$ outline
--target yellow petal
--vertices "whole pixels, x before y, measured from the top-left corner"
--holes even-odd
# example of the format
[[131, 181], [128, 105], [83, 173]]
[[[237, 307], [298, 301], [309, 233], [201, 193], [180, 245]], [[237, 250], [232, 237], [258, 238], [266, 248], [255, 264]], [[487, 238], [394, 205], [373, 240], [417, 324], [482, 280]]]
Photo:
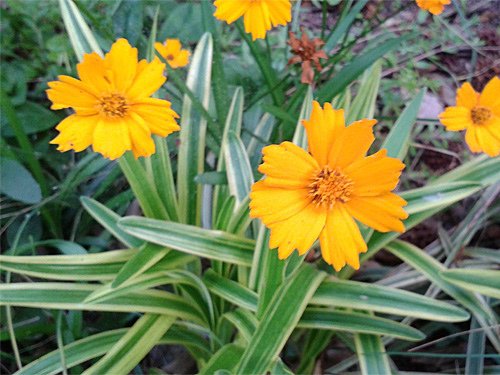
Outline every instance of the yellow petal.
[[214, 4], [216, 8], [214, 15], [217, 19], [226, 21], [229, 25], [232, 23], [245, 14], [245, 13], [251, 5], [251, 1], [245, 0], [215, 0]]
[[486, 107], [492, 111], [496, 116], [500, 117], [500, 79], [497, 77], [493, 77], [488, 83], [483, 90], [480, 96], [479, 101], [480, 106]]
[[72, 107], [72, 108], [77, 109], [82, 108], [90, 110], [97, 113], [96, 105], [97, 103], [97, 97], [92, 92], [90, 88], [77, 79], [67, 76], [59, 76], [59, 81], [53, 81], [48, 83], [49, 89], [46, 91], [49, 99], [53, 103], [50, 109], [60, 109]]
[[465, 140], [467, 144], [472, 152], [480, 152], [481, 148], [478, 141], [476, 132], [477, 126], [472, 126], [467, 128], [465, 135]]
[[307, 189], [285, 189], [269, 187], [263, 181], [259, 181], [252, 186], [250, 197], [250, 217], [255, 218], [260, 218], [264, 224], [268, 226], [271, 224], [287, 219], [291, 216], [296, 214], [305, 208], [310, 202]]
[[264, 163], [259, 166], [259, 172], [266, 174], [265, 185], [284, 188], [305, 188], [311, 183], [311, 179], [314, 174], [319, 168], [314, 158], [301, 148], [290, 142], [284, 142], [279, 145], [271, 145], [263, 148], [263, 157]]
[[180, 41], [178, 40], [180, 39], [167, 39], [165, 43], [167, 55], [169, 54], [176, 55], [181, 51], [182, 46]]
[[150, 129], [152, 133], [164, 137], [171, 133], [180, 129], [179, 125], [177, 123], [175, 119], [179, 117], [176, 112], [171, 109], [171, 104], [167, 101], [155, 98], [145, 98], [140, 100], [136, 100], [131, 106], [130, 111], [135, 113], [141, 117]]
[[383, 149], [378, 152], [370, 156], [360, 159], [346, 168], [344, 171], [353, 181], [353, 196], [373, 196], [393, 190], [397, 186], [401, 172], [405, 166], [400, 160], [393, 158], [387, 157], [387, 150]]
[[131, 117], [133, 121], [127, 121], [128, 129], [132, 143], [132, 150], [135, 158], [141, 157], [147, 157], [152, 155], [155, 151], [155, 144], [151, 136], [151, 131], [146, 125], [143, 119], [138, 115], [134, 113], [131, 113]]
[[349, 126], [335, 139], [330, 151], [328, 159], [329, 166], [344, 168], [359, 159], [365, 156], [369, 149], [375, 138], [373, 134], [373, 127], [377, 121], [373, 120], [364, 119], [355, 122]]
[[123, 119], [118, 120], [108, 121], [101, 119], [95, 128], [93, 136], [93, 148], [95, 152], [99, 152], [105, 157], [113, 160], [123, 155], [127, 150], [131, 150], [132, 146], [127, 123]]
[[393, 193], [386, 193], [378, 196], [362, 197], [354, 197], [345, 204], [346, 208], [351, 215], [364, 224], [381, 232], [390, 232], [388, 231], [404, 232], [405, 228], [401, 220], [409, 217], [402, 207], [406, 205], [406, 201], [400, 197]]
[[86, 116], [70, 115], [59, 123], [56, 128], [59, 132], [57, 137], [50, 141], [51, 144], [57, 144], [59, 151], [64, 152], [72, 149], [78, 152], [84, 150], [92, 144], [93, 138], [93, 133], [96, 125], [99, 120], [99, 116]]
[[84, 54], [83, 59], [81, 63], [77, 64], [77, 68], [78, 74], [81, 80], [88, 85], [94, 88], [96, 93], [100, 93], [107, 92], [111, 91], [111, 84], [110, 79], [111, 78], [107, 77], [108, 72], [106, 70], [105, 62], [103, 58], [94, 52], [89, 54]]
[[320, 235], [320, 242], [322, 255], [326, 263], [333, 265], [336, 271], [340, 271], [344, 267], [346, 263], [355, 269], [359, 269], [359, 253], [366, 252], [367, 248], [366, 244], [363, 239], [357, 225], [342, 203], [337, 203], [328, 213], [325, 227]]
[[475, 130], [476, 134], [476, 138], [481, 151], [482, 151], [492, 158], [500, 154], [500, 122], [498, 119], [495, 123], [488, 126], [484, 125], [476, 126]]
[[268, 6], [266, 2], [252, 2], [248, 9], [244, 15], [244, 23], [245, 31], [251, 34], [253, 40], [265, 38], [266, 31], [271, 29], [271, 23]]
[[470, 109], [474, 108], [477, 104], [479, 99], [479, 95], [473, 88], [469, 82], [465, 82], [457, 91], [456, 104], [457, 107], [464, 107]]
[[273, 26], [284, 25], [291, 21], [291, 2], [288, 0], [275, 0], [271, 2], [273, 3], [269, 3], [269, 13], [271, 22]]
[[106, 54], [105, 59], [106, 67], [111, 70], [111, 77], [114, 88], [125, 93], [132, 83], [136, 74], [138, 59], [138, 52], [136, 48], [131, 47], [126, 39], [120, 38], [112, 46], [110, 52]]
[[439, 115], [439, 118], [441, 122], [446, 128], [449, 131], [458, 131], [466, 129], [471, 126], [472, 126], [471, 113], [470, 109], [464, 106], [458, 106], [456, 107], [447, 107], [444, 112]]
[[137, 74], [127, 92], [127, 95], [132, 102], [136, 99], [139, 98], [149, 97], [161, 87], [166, 80], [166, 78], [163, 74], [165, 66], [156, 56], [150, 63], [145, 60], [141, 60], [137, 68]]
[[280, 259], [286, 259], [296, 248], [301, 255], [308, 251], [315, 242], [324, 226], [326, 218], [326, 210], [320, 208], [313, 204], [310, 204], [303, 209], [285, 220], [274, 223], [269, 226], [270, 230], [270, 248], [274, 248], [278, 247], [278, 254]]
[[325, 103], [323, 110], [317, 101], [313, 101], [313, 109], [309, 120], [304, 120], [303, 124], [306, 130], [308, 139], [309, 150], [322, 168], [328, 161], [328, 155], [336, 138], [339, 138], [345, 128], [344, 115], [344, 110], [337, 110], [333, 109], [330, 103]]

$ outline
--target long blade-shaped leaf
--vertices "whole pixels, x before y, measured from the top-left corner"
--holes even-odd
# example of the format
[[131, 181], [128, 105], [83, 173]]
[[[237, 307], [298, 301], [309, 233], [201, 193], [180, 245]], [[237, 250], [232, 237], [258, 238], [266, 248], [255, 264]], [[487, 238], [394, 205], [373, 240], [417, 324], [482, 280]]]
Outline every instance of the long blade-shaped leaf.
[[[201, 186], [196, 185], [195, 177], [203, 172], [205, 156], [205, 143], [207, 127], [207, 122], [193, 106], [190, 98], [186, 95], [184, 96], [181, 120], [180, 142], [178, 162], [177, 188], [179, 200], [179, 207], [181, 220], [189, 224], [200, 224], [201, 192]], [[208, 108], [210, 96], [210, 90], [212, 59], [212, 38], [209, 33], [205, 33], [199, 42], [194, 52], [187, 78], [187, 86], [201, 102], [204, 107]]]
[[128, 332], [122, 337], [118, 341], [105, 356], [92, 366], [86, 370], [83, 374], [88, 375], [97, 374], [128, 374], [148, 353], [152, 347], [156, 345], [163, 335], [170, 327], [176, 318], [164, 315], [146, 314], [140, 318]]
[[250, 265], [252, 260], [252, 251], [256, 242], [245, 238], [225, 232], [205, 229], [193, 226], [182, 224], [138, 217], [128, 217], [121, 220], [119, 225], [128, 233], [145, 240], [174, 249], [191, 254], [212, 259], [221, 260], [230, 263], [242, 265]]
[[237, 368], [236, 373], [265, 373], [279, 354], [300, 318], [309, 300], [325, 276], [325, 274], [316, 270], [309, 266], [303, 265], [280, 289], [268, 306], [253, 336], [244, 352]]
[[355, 340], [356, 350], [362, 374], [364, 375], [381, 374], [391, 374], [391, 371], [387, 354], [386, 354], [384, 346], [380, 337], [375, 335], [359, 334], [354, 335]]
[[447, 281], [467, 290], [500, 299], [500, 271], [496, 270], [474, 269], [454, 269], [441, 272], [441, 276]]

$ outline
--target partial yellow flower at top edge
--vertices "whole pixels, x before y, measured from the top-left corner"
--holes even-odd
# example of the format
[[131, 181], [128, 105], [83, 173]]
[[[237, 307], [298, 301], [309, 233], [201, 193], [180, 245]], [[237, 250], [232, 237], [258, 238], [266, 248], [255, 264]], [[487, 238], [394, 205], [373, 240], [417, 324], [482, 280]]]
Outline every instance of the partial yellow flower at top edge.
[[456, 106], [446, 108], [444, 112], [439, 115], [441, 123], [450, 131], [458, 131], [465, 130], [465, 140], [472, 152], [483, 152], [492, 157], [500, 155], [500, 78], [494, 77], [488, 83], [480, 94], [475, 91], [470, 83], [466, 82], [457, 90], [456, 101]]
[[265, 38], [267, 32], [273, 27], [280, 25], [285, 25], [291, 21], [291, 2], [288, 0], [215, 0], [214, 4], [216, 8], [214, 16], [220, 20], [226, 21], [229, 25], [243, 16], [245, 31], [251, 34], [253, 40]]
[[48, 82], [47, 96], [53, 102], [51, 109], [55, 110], [67, 108], [72, 108], [75, 112], [56, 125], [59, 135], [49, 143], [58, 145], [58, 150], [62, 152], [70, 150], [81, 151], [92, 145], [93, 150], [112, 160], [121, 156], [130, 149], [135, 157], [152, 155], [156, 150], [152, 134], [164, 137], [171, 133], [180, 129], [176, 121], [177, 115], [171, 108], [169, 101], [149, 97], [161, 87], [166, 80], [164, 73], [165, 65], [156, 57], [151, 63], [144, 60], [138, 61], [138, 51], [124, 39], [118, 39], [112, 46], [110, 52], [103, 58], [96, 53], [85, 54], [81, 63], [77, 64], [78, 79], [64, 75], [58, 76], [58, 81]]
[[370, 156], [365, 156], [374, 140], [373, 129], [376, 120], [363, 119], [345, 127], [343, 109], [336, 110], [327, 102], [322, 110], [318, 102], [313, 102], [313, 109], [309, 120], [302, 121], [308, 136], [309, 152], [290, 142], [267, 146], [263, 150], [263, 162], [258, 169], [266, 177], [252, 186], [250, 208], [250, 216], [261, 220], [270, 230], [270, 248], [278, 248], [279, 259], [286, 259], [296, 248], [301, 255], [308, 251], [319, 237], [323, 260], [339, 271], [347, 264], [358, 270], [359, 266], [359, 253], [366, 252], [367, 248], [355, 219], [381, 232], [395, 231], [403, 233], [405, 229], [401, 220], [409, 217], [404, 208], [406, 201], [392, 192], [398, 184], [400, 175], [405, 166], [400, 160], [387, 156], [387, 150], [383, 149]]
[[444, 6], [450, 4], [452, 0], [416, 0], [417, 5], [423, 10], [424, 10], [428, 11], [434, 15], [438, 15], [442, 13], [444, 9]]
[[155, 48], [157, 52], [161, 55], [172, 68], [176, 69], [188, 65], [190, 56], [190, 52], [182, 48], [181, 42], [177, 39], [166, 39], [164, 43], [155, 42]]

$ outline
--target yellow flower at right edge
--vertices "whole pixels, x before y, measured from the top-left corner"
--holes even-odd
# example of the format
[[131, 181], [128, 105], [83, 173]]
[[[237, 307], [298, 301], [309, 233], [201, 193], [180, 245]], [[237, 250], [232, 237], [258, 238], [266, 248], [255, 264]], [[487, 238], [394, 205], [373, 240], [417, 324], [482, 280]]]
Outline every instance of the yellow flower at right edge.
[[438, 15], [442, 13], [444, 9], [444, 6], [450, 4], [452, 0], [416, 0], [417, 5], [423, 10], [424, 10], [428, 11], [434, 15]]
[[171, 67], [174, 69], [186, 66], [189, 62], [190, 53], [188, 50], [182, 49], [182, 45], [179, 39], [166, 39], [164, 43], [156, 42], [154, 45], [156, 50], [165, 60], [169, 65]]
[[500, 154], [500, 79], [495, 77], [488, 82], [481, 94], [477, 93], [473, 88], [470, 83], [466, 82], [457, 90], [456, 102], [456, 106], [446, 108], [444, 112], [439, 115], [441, 123], [450, 131], [458, 131], [465, 130], [465, 140], [472, 152], [483, 152], [492, 157], [496, 156]]
[[254, 184], [250, 196], [250, 216], [261, 220], [270, 230], [270, 248], [278, 248], [279, 259], [286, 259], [296, 248], [301, 255], [308, 251], [319, 236], [322, 255], [325, 261], [339, 271], [346, 263], [356, 269], [360, 266], [358, 253], [367, 252], [367, 246], [361, 234], [355, 219], [381, 232], [395, 231], [404, 232], [404, 226], [401, 220], [409, 217], [402, 207], [406, 205], [406, 201], [390, 191], [396, 188], [401, 172], [405, 166], [400, 160], [387, 156], [387, 150], [383, 149], [370, 156], [365, 156], [374, 140], [373, 127], [377, 120], [362, 119], [346, 127], [344, 121], [344, 110], [336, 110], [327, 102], [322, 110], [318, 102], [314, 102], [310, 120], [302, 121], [307, 133], [310, 153], [290, 142], [267, 146], [263, 150], [263, 162], [258, 170], [265, 175], [264, 179]]
[[217, 19], [225, 21], [229, 24], [233, 23], [243, 15], [245, 31], [251, 34], [253, 40], [265, 38], [267, 32], [273, 27], [280, 25], [285, 25], [291, 21], [291, 4], [290, 0], [216, 0], [214, 4], [216, 8], [214, 15]]

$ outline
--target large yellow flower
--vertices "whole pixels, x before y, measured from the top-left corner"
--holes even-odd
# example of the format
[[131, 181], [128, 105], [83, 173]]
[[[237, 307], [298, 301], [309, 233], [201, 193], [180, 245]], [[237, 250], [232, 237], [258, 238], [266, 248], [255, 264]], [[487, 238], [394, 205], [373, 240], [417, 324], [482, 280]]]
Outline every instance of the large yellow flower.
[[223, 20], [230, 24], [243, 16], [244, 20], [245, 31], [252, 34], [252, 39], [265, 38], [266, 32], [278, 25], [285, 25], [291, 21], [291, 2], [288, 0], [216, 0], [214, 4], [217, 9], [213, 15], [218, 19]]
[[434, 15], [438, 15], [442, 13], [444, 9], [444, 6], [450, 4], [452, 0], [416, 0], [417, 5], [423, 10], [427, 10], [428, 11]]
[[364, 119], [345, 127], [343, 110], [335, 110], [328, 102], [323, 109], [315, 101], [310, 119], [303, 122], [307, 133], [310, 153], [289, 142], [268, 146], [263, 149], [264, 161], [258, 170], [265, 175], [264, 179], [254, 184], [251, 192], [250, 215], [261, 219], [270, 230], [270, 248], [278, 248], [279, 259], [287, 258], [296, 248], [303, 255], [319, 237], [323, 259], [338, 271], [347, 263], [355, 269], [359, 268], [359, 253], [365, 252], [367, 248], [355, 219], [381, 232], [395, 231], [404, 232], [404, 226], [401, 220], [408, 216], [402, 207], [407, 204], [405, 200], [391, 192], [397, 186], [404, 164], [397, 159], [388, 157], [385, 148], [370, 156], [365, 156], [374, 140], [373, 126], [377, 121]]
[[79, 79], [63, 75], [59, 76], [59, 81], [49, 82], [48, 96], [52, 103], [52, 110], [71, 108], [76, 112], [58, 124], [56, 129], [61, 133], [49, 143], [59, 145], [58, 150], [62, 152], [70, 150], [81, 151], [92, 145], [94, 150], [111, 159], [116, 159], [128, 150], [132, 150], [135, 157], [149, 156], [155, 152], [155, 145], [151, 135], [155, 134], [163, 137], [180, 129], [175, 120], [178, 116], [171, 108], [171, 103], [165, 100], [149, 97], [162, 86], [166, 79], [163, 74], [165, 66], [157, 57], [150, 64], [145, 60], [138, 61], [138, 50], [130, 46], [127, 40], [119, 39], [113, 45], [109, 53], [103, 58], [95, 53], [85, 54], [82, 62], [77, 65]]
[[468, 82], [464, 83], [457, 91], [456, 102], [456, 106], [452, 107], [447, 107], [444, 112], [439, 115], [440, 120], [447, 130], [452, 131], [457, 131], [466, 130], [465, 139], [472, 152], [484, 152], [492, 157], [496, 156], [500, 154], [500, 79], [495, 77], [488, 82], [481, 94], [477, 93]]
[[166, 39], [164, 43], [155, 42], [155, 48], [158, 52], [167, 62], [174, 69], [186, 66], [189, 62], [190, 52], [187, 50], [183, 49], [179, 39]]

